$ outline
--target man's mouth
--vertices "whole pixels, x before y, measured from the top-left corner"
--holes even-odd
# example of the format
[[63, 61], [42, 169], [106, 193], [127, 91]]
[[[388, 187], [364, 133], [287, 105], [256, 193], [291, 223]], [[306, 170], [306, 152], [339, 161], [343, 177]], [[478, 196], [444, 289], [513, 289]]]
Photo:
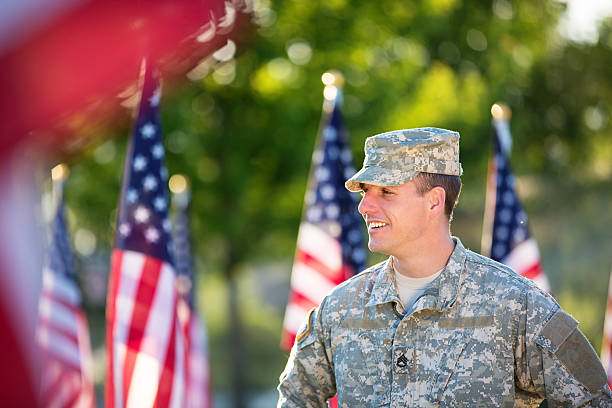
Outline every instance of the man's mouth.
[[368, 230], [374, 230], [379, 229], [388, 225], [387, 223], [379, 221], [368, 222]]

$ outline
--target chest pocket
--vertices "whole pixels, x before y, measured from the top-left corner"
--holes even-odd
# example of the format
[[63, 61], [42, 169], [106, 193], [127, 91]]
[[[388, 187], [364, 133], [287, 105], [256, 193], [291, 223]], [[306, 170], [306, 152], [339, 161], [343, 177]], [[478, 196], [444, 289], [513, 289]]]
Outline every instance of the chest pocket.
[[497, 386], [491, 383], [489, 387], [481, 387], [480, 380], [491, 379], [499, 358], [491, 350], [490, 345], [494, 339], [494, 316], [473, 316], [475, 317], [443, 318], [439, 320], [437, 333], [441, 336], [448, 336], [439, 343], [445, 347], [438, 362], [436, 371], [429, 386], [427, 399], [432, 403], [438, 403], [442, 402], [454, 405], [461, 401], [465, 402], [470, 401], [471, 406], [479, 406], [477, 401], [488, 401], [489, 405], [493, 402], [490, 398], [501, 398], [501, 390], [498, 394], [489, 391]]
[[389, 368], [385, 361], [385, 356], [388, 352], [390, 340], [385, 339], [386, 331], [382, 328], [371, 328], [367, 329], [353, 328], [345, 328], [343, 335], [343, 344], [338, 344], [338, 351], [334, 353], [336, 381], [338, 385], [339, 406], [346, 407], [362, 406], [367, 407], [375, 407], [389, 403]]

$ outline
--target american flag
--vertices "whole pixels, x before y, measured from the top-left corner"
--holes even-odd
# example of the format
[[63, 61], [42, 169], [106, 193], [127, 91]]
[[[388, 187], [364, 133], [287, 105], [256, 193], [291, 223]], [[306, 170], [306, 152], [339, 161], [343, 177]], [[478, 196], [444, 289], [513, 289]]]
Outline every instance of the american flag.
[[532, 280], [545, 291], [550, 292], [550, 286], [542, 267], [537, 242], [530, 234], [527, 217], [516, 193], [515, 178], [511, 169], [509, 159], [512, 137], [510, 131], [508, 120], [504, 118], [493, 118], [494, 133], [494, 157], [490, 160], [488, 173], [485, 218], [483, 228], [482, 253], [512, 268], [521, 275]]
[[187, 375], [185, 408], [210, 408], [212, 404], [212, 392], [208, 351], [208, 340], [206, 330], [202, 319], [198, 316], [194, 304], [194, 268], [191, 251], [189, 228], [189, 191], [185, 190], [174, 194], [173, 200], [176, 211], [174, 222], [175, 263], [178, 276], [178, 290], [179, 294], [178, 313], [179, 319], [186, 341], [186, 369]]
[[305, 198], [303, 218], [298, 232], [297, 245], [290, 286], [290, 296], [285, 315], [281, 346], [287, 350], [291, 348], [298, 330], [311, 308], [317, 306], [326, 294], [335, 286], [364, 268], [367, 255], [363, 243], [361, 216], [358, 213], [355, 199], [344, 186], [345, 181], [355, 173], [352, 154], [347, 144], [347, 136], [339, 106], [341, 98], [341, 91], [338, 87], [335, 99], [325, 99], [322, 127], [313, 157], [307, 192]]
[[165, 152], [162, 144], [158, 109], [161, 93], [156, 72], [148, 64], [141, 79], [142, 90], [137, 118], [132, 133], [126, 159], [118, 215], [114, 249], [112, 254], [107, 307], [107, 359], [105, 401], [106, 407], [183, 407], [185, 384], [184, 338], [177, 316], [177, 303], [176, 276], [172, 258], [171, 225], [168, 216], [167, 170], [165, 166]]
[[64, 203], [62, 195], [62, 181], [57, 181], [53, 183], [57, 199], [57, 206], [52, 223], [48, 259], [43, 270], [43, 288], [39, 306], [39, 323], [38, 340], [42, 350], [43, 362], [42, 366], [41, 399], [42, 407], [96, 407], [93, 380], [93, 372], [91, 348], [86, 317], [82, 308], [81, 294], [77, 284], [64, 213]]

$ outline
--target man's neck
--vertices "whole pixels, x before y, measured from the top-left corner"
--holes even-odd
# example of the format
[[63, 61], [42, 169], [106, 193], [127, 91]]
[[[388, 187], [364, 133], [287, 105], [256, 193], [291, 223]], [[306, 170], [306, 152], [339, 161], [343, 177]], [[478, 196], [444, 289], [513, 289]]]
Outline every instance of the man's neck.
[[392, 256], [393, 265], [396, 271], [402, 275], [414, 278], [422, 278], [433, 274], [445, 267], [455, 247], [455, 243], [449, 235], [439, 239], [426, 241], [417, 246], [411, 248], [410, 252]]

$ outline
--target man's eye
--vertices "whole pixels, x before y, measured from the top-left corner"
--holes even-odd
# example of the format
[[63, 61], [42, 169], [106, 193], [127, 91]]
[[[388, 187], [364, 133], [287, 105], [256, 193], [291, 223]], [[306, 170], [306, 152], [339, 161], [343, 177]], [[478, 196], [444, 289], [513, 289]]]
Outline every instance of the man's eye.
[[387, 189], [383, 189], [382, 192], [383, 190], [383, 194], [388, 195], [393, 194], [393, 192]]

